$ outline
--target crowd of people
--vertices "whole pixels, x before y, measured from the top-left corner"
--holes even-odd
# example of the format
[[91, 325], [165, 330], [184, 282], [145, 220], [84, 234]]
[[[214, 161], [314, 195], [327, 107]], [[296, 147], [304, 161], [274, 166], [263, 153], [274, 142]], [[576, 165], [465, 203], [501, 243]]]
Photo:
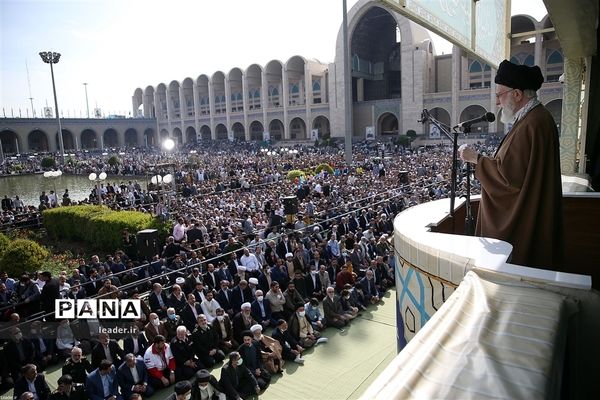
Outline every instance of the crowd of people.
[[[241, 398], [267, 390], [272, 375], [280, 373], [286, 361], [303, 364], [305, 349], [327, 341], [322, 332], [327, 326], [342, 330], [367, 307], [379, 303], [385, 292], [394, 285], [394, 256], [390, 241], [394, 216], [405, 207], [448, 196], [450, 167], [448, 148], [433, 148], [415, 152], [397, 148], [362, 145], [355, 149], [356, 164], [346, 166], [338, 149], [299, 148], [298, 153], [269, 156], [258, 148], [248, 149], [220, 144], [218, 148], [197, 149], [191, 157], [188, 149], [175, 155], [180, 162], [177, 168], [177, 194], [160, 195], [159, 190], [140, 191], [151, 198], [138, 201], [136, 183], [105, 185], [99, 193], [113, 209], [136, 209], [174, 220], [173, 231], [162, 248], [150, 254], [138, 250], [134, 233], [124, 232], [123, 247], [102, 259], [97, 255], [78, 259], [78, 267], [55, 276], [41, 270], [13, 277], [0, 273], [0, 318], [3, 322], [0, 332], [5, 341], [1, 350], [8, 363], [2, 364], [2, 383], [15, 386], [15, 398], [27, 398], [32, 391], [35, 399], [58, 398], [124, 399], [148, 397], [154, 392], [173, 385], [176, 398]], [[143, 298], [143, 317], [127, 325], [128, 333], [122, 337], [106, 333], [108, 327], [123, 326], [123, 321], [88, 319], [54, 321], [55, 299]], [[41, 370], [58, 363], [64, 364], [57, 391], [51, 394]], [[323, 171], [292, 180], [285, 178], [288, 170], [313, 168], [324, 163], [331, 165], [333, 172]], [[295, 195], [297, 210], [288, 211], [281, 197]], [[223, 362], [218, 382], [211, 370]], [[149, 161], [143, 157], [137, 161], [143, 164]]]

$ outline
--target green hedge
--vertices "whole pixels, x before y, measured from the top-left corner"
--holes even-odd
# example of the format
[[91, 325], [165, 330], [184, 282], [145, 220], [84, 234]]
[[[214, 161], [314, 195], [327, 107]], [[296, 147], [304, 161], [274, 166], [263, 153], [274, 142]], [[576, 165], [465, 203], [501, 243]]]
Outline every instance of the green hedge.
[[324, 170], [331, 175], [335, 174], [333, 169], [330, 165], [326, 163], [321, 163], [323, 164], [320, 164], [316, 167], [315, 172], [317, 174]]
[[305, 172], [301, 170], [292, 170], [287, 173], [287, 178], [292, 181], [301, 176], [305, 176]]
[[93, 249], [115, 249], [121, 247], [123, 229], [127, 228], [133, 234], [143, 229], [154, 228], [164, 232], [164, 228], [159, 221], [149, 214], [135, 211], [114, 211], [104, 206], [90, 205], [81, 205], [48, 209], [43, 212], [43, 221], [49, 237], [56, 240], [81, 241], [88, 243]]
[[0, 268], [7, 272], [8, 276], [15, 277], [19, 277], [25, 272], [33, 272], [39, 270], [43, 264], [49, 257], [49, 252], [43, 247], [31, 240], [23, 239], [18, 239], [11, 242], [5, 249], [0, 260]]
[[11, 242], [9, 238], [5, 235], [2, 233], [0, 233], [0, 258], [1, 258], [4, 252], [8, 247]]

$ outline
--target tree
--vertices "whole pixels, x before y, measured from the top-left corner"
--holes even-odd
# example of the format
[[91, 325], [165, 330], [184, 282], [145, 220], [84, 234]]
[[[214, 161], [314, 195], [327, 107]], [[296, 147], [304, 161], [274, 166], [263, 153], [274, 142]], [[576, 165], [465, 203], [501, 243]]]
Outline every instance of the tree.
[[55, 168], [56, 164], [55, 159], [51, 157], [44, 157], [41, 162], [41, 165], [43, 169], [51, 169]]
[[107, 162], [111, 167], [114, 167], [121, 164], [121, 162], [120, 158], [116, 155], [111, 155]]
[[10, 276], [19, 276], [25, 272], [37, 271], [48, 258], [49, 254], [48, 250], [31, 240], [23, 239], [18, 239], [11, 242], [5, 250], [0, 259], [0, 267]]

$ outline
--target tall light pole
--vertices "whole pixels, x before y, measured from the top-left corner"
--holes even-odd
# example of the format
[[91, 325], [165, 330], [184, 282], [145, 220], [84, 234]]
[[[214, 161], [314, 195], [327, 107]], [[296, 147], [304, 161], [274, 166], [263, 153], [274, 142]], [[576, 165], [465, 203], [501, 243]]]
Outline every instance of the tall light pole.
[[87, 88], [88, 83], [83, 83], [85, 90], [86, 102], [87, 116], [88, 120], [90, 118], [89, 109], [88, 95]]
[[345, 161], [349, 167], [352, 162], [352, 139], [353, 135], [352, 114], [352, 85], [351, 70], [349, 64], [349, 57], [350, 49], [348, 36], [347, 9], [346, 0], [343, 0], [343, 23], [342, 32], [343, 60], [344, 80], [343, 89], [345, 101], [344, 115], [346, 132], [345, 133]]
[[61, 55], [62, 54], [58, 53], [49, 51], [47, 52], [40, 52], [39, 54], [44, 62], [50, 64], [52, 81], [53, 93], [54, 97], [55, 107], [56, 116], [58, 124], [58, 132], [59, 144], [61, 156], [61, 165], [64, 165], [64, 148], [61, 123], [58, 106], [55, 85], [55, 81], [53, 71], [53, 64], [58, 63]]

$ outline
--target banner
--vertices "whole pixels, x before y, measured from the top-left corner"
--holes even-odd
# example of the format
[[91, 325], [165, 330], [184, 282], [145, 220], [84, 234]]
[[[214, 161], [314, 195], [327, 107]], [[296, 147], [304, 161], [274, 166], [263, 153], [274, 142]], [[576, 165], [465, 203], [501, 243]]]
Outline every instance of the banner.
[[318, 129], [312, 129], [311, 132], [311, 139], [312, 141], [316, 141], [318, 138]]
[[375, 140], [375, 131], [373, 126], [367, 126], [365, 129], [365, 139], [369, 141], [370, 140]]
[[432, 139], [438, 139], [441, 137], [441, 133], [439, 129], [436, 125], [430, 124], [429, 133], [429, 138]]
[[51, 107], [44, 107], [44, 117], [47, 118], [52, 118], [53, 116], [53, 111]]
[[228, 138], [229, 141], [232, 142], [234, 141], [234, 132], [231, 130], [229, 130], [227, 134]]
[[264, 131], [263, 134], [263, 141], [269, 141], [270, 139], [270, 133], [268, 131]]

